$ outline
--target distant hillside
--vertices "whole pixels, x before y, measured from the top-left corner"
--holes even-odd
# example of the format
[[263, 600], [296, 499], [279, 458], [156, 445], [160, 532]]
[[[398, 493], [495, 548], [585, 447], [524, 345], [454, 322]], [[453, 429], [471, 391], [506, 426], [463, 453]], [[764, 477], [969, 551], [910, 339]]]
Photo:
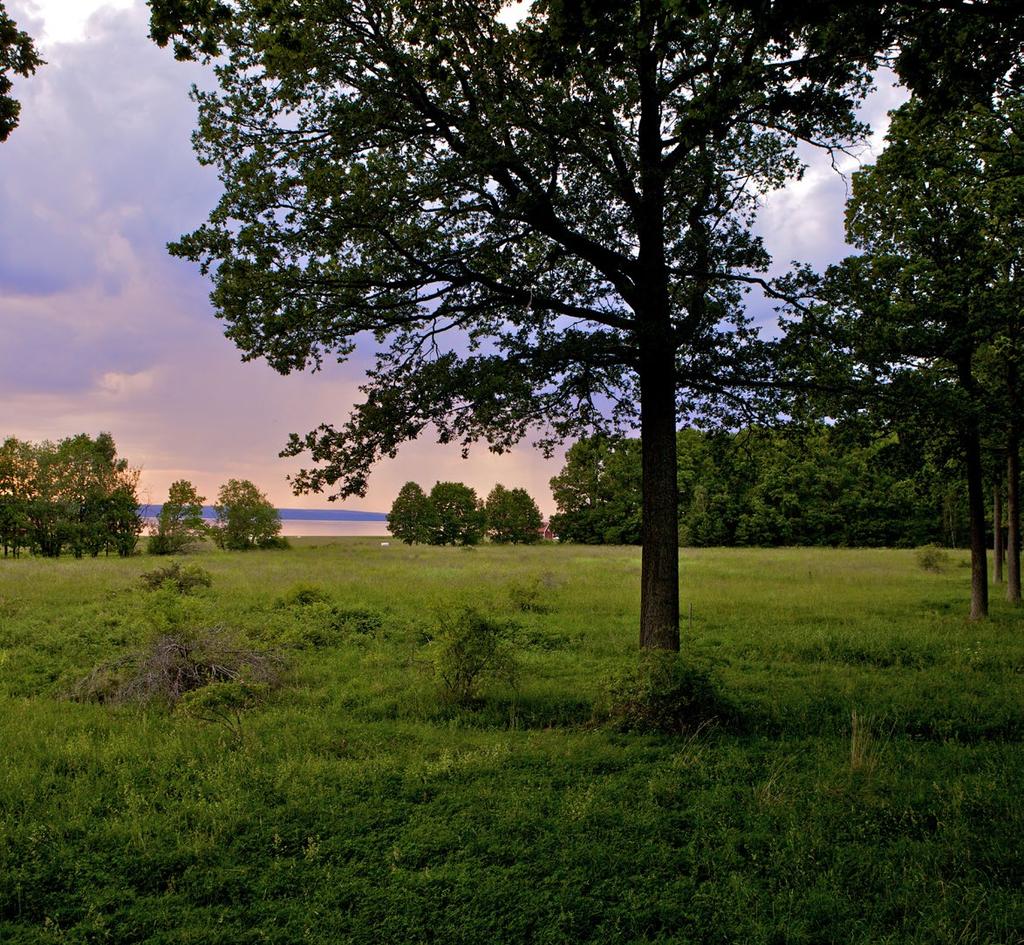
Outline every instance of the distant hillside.
[[[372, 512], [338, 509], [297, 509], [281, 508], [277, 510], [282, 520], [289, 521], [385, 521], [387, 517], [385, 513]], [[162, 509], [162, 504], [141, 505], [142, 514], [147, 517], [154, 518], [158, 517]], [[213, 520], [217, 517], [212, 506], [203, 506], [203, 518]]]

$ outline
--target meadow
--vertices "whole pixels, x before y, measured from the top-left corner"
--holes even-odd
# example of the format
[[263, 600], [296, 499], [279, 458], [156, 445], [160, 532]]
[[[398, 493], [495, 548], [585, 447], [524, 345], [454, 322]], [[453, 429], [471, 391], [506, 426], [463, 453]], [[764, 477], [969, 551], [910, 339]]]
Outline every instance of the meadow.
[[[731, 708], [726, 715], [669, 735], [624, 730], [611, 719], [610, 683], [636, 664], [640, 556], [635, 547], [410, 548], [368, 539], [307, 539], [289, 551], [201, 553], [189, 559], [211, 572], [212, 585], [187, 596], [142, 589], [138, 575], [163, 563], [152, 558], [0, 561], [0, 942], [6, 943], [547, 943], [1020, 943], [1024, 936], [1024, 617], [995, 596], [991, 620], [974, 624], [965, 619], [969, 573], [959, 552], [936, 574], [920, 568], [912, 551], [806, 549], [682, 550], [684, 656], [710, 671]], [[182, 626], [226, 629], [285, 660], [281, 683], [231, 727], [164, 707], [72, 699], [92, 670]], [[436, 627], [466, 604], [515, 624], [516, 686], [497, 680], [470, 706], [443, 699], [435, 669]]]

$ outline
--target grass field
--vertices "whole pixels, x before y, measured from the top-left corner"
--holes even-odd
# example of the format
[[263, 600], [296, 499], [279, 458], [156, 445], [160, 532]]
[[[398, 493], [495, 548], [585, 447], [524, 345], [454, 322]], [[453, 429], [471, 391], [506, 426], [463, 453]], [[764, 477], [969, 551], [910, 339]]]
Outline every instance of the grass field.
[[[995, 597], [992, 619], [975, 625], [964, 620], [969, 573], [955, 554], [942, 574], [923, 572], [910, 551], [808, 550], [683, 550], [684, 652], [714, 672], [736, 711], [729, 721], [674, 736], [623, 732], [607, 721], [609, 681], [635, 663], [640, 552], [631, 548], [382, 548], [377, 540], [316, 538], [285, 552], [207, 553], [193, 558], [212, 573], [213, 585], [188, 598], [141, 590], [137, 575], [162, 563], [151, 558], [0, 562], [0, 943], [359, 943], [1018, 943], [1024, 941], [1024, 619]], [[163, 708], [72, 701], [67, 696], [90, 671], [175, 625], [233, 628], [257, 645], [284, 651], [290, 668], [265, 703], [243, 715], [240, 735]], [[495, 683], [481, 705], [461, 708], [441, 699], [430, 659], [438, 616], [466, 603], [519, 621], [519, 691]], [[299, 582], [320, 586], [330, 603], [289, 604], [286, 595]], [[320, 633], [334, 612], [362, 614], [360, 628]]]

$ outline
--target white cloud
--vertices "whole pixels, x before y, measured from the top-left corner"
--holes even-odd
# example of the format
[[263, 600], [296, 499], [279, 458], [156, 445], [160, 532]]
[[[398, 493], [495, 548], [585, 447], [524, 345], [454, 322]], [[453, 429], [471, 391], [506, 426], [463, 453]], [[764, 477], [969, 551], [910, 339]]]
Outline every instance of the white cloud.
[[98, 12], [104, 9], [123, 10], [137, 5], [137, 0], [20, 0], [15, 0], [10, 5], [11, 14], [19, 23], [22, 18], [19, 13], [42, 21], [42, 33], [38, 38], [40, 47], [45, 54], [49, 46], [59, 43], [76, 42], [90, 38], [94, 31], [90, 19]]

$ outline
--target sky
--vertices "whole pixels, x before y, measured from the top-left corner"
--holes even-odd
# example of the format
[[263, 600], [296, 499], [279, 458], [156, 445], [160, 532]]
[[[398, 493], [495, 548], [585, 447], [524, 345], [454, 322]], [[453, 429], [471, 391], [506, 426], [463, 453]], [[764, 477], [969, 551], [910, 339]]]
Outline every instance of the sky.
[[[141, 470], [140, 499], [160, 503], [174, 479], [188, 478], [209, 498], [227, 478], [250, 478], [281, 507], [326, 507], [325, 495], [294, 496], [286, 479], [303, 461], [277, 458], [290, 432], [304, 433], [324, 421], [342, 422], [358, 396], [360, 365], [331, 365], [321, 373], [280, 376], [261, 361], [245, 364], [225, 337], [208, 301], [209, 284], [191, 263], [169, 257], [165, 244], [202, 223], [220, 195], [215, 172], [198, 166], [189, 141], [196, 119], [188, 88], [207, 77], [199, 65], [179, 63], [147, 39], [148, 23], [144, 0], [5, 0], [9, 14], [36, 38], [47, 65], [14, 89], [23, 106], [21, 124], [0, 149], [0, 435], [36, 440], [110, 431], [122, 455]], [[367, 495], [339, 503], [346, 508], [386, 512], [402, 483], [413, 478], [428, 488], [437, 480], [462, 480], [484, 495], [497, 483], [528, 488], [546, 514], [554, 510], [547, 482], [562, 466], [562, 456], [546, 461], [527, 443], [501, 457], [477, 447], [464, 461], [457, 447], [441, 447], [422, 437], [374, 468]], [[821, 267], [844, 256], [842, 213], [847, 183], [821, 155], [809, 154], [810, 167], [804, 178], [768, 198], [757, 225], [778, 265], [796, 259]], [[868, 161], [880, 146], [888, 110], [903, 101], [903, 92], [883, 78], [861, 116], [875, 129], [871, 146], [860, 158]]]

